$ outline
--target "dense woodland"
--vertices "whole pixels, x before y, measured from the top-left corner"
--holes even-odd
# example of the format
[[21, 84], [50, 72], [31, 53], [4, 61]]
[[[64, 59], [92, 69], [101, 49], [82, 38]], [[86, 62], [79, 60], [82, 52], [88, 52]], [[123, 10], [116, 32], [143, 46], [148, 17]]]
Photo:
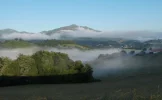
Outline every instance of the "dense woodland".
[[[12, 60], [6, 57], [1, 57], [0, 60], [0, 71], [1, 77], [2, 79], [0, 80], [2, 84], [3, 83], [2, 81], [9, 79], [13, 79], [7, 77], [13, 77], [14, 80], [14, 77], [26, 77], [29, 81], [32, 76], [33, 79], [33, 77], [37, 79], [37, 77], [42, 78], [42, 77], [46, 77], [46, 79], [49, 77], [51, 77], [48, 79], [50, 80], [45, 80], [49, 82], [53, 80], [55, 82], [53, 83], [61, 82], [59, 83], [70, 82], [86, 82], [91, 81], [93, 80], [92, 73], [93, 72], [91, 67], [87, 64], [84, 64], [80, 61], [73, 61], [70, 59], [69, 58], [67, 54], [61, 53], [52, 52], [44, 51], [39, 51], [30, 56], [28, 55], [26, 55], [20, 54], [16, 60]], [[31, 79], [34, 81], [36, 80]], [[43, 81], [42, 79], [41, 81]]]

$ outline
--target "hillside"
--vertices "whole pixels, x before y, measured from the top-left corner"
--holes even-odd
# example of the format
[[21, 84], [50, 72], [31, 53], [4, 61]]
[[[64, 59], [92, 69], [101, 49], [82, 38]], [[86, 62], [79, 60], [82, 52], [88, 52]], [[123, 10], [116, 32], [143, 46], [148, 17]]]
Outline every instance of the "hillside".
[[1, 30], [0, 31], [0, 35], [3, 34], [8, 34], [17, 32], [19, 32], [13, 29], [3, 29]]
[[77, 38], [72, 40], [75, 41], [77, 44], [87, 46], [93, 48], [120, 48], [121, 47], [120, 43], [117, 42], [117, 41], [109, 39], [97, 38]]
[[55, 33], [58, 33], [66, 31], [75, 31], [82, 30], [96, 32], [101, 32], [101, 31], [90, 28], [86, 26], [81, 26], [74, 24], [71, 25], [62, 27], [51, 30], [47, 31], [43, 31], [40, 33], [44, 33], [50, 35], [51, 35]]
[[0, 47], [3, 48], [22, 48], [34, 46], [47, 47], [53, 47], [63, 49], [70, 49], [74, 48], [82, 50], [87, 50], [91, 48], [77, 44], [73, 41], [67, 40], [47, 40], [31, 41], [27, 41], [19, 39], [14, 39], [16, 40], [9, 40], [1, 41], [0, 43]]
[[95, 37], [97, 38], [76, 38], [72, 40], [74, 41], [78, 44], [88, 46], [92, 48], [118, 48], [133, 49], [140, 49], [144, 48], [144, 43], [141, 42], [137, 40], [131, 40], [119, 38], [103, 38], [97, 37], [99, 38]]
[[7, 28], [9, 29], [4, 29], [0, 30], [0, 35], [10, 34], [15, 33], [30, 34], [32, 33], [30, 32], [23, 31], [19, 31], [12, 29]]
[[28, 42], [23, 40], [4, 40], [6, 41], [1, 41], [0, 46], [2, 48], [22, 48], [34, 46], [34, 44]]
[[62, 49], [70, 49], [75, 48], [83, 50], [87, 50], [90, 49], [90, 48], [86, 46], [80, 45], [71, 40], [59, 40], [51, 39], [53, 40], [48, 40], [34, 41], [30, 41], [33, 43], [39, 46], [54, 47]]

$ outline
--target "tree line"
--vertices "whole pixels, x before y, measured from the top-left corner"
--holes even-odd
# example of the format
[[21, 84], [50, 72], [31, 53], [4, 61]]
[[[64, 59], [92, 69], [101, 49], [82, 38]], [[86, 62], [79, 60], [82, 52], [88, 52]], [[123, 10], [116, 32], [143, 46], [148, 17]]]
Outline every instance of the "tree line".
[[[88, 81], [86, 82], [93, 80], [93, 76], [92, 75], [93, 71], [90, 65], [86, 64], [84, 64], [80, 61], [73, 61], [69, 58], [67, 54], [63, 53], [56, 52], [40, 51], [39, 51], [30, 56], [28, 55], [26, 55], [20, 54], [17, 59], [13, 60], [9, 59], [11, 58], [4, 57], [0, 57], [0, 71], [1, 77], [4, 79], [6, 76], [8, 80], [9, 78], [7, 77], [27, 77], [28, 80], [30, 80], [29, 77], [46, 77], [46, 80], [49, 76], [51, 81], [51, 79], [56, 82], [57, 79], [60, 82], [81, 82]], [[0, 79], [1, 82], [3, 80], [1, 79]], [[56, 81], [55, 79], [56, 77]]]

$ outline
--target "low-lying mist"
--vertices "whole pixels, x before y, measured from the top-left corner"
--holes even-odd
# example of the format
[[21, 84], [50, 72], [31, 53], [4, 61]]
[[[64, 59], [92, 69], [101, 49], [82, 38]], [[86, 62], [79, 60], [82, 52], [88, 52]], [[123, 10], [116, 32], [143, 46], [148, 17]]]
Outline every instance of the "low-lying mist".
[[62, 39], [62, 37], [67, 37], [74, 38], [83, 37], [100, 38], [98, 37], [103, 38], [104, 36], [104, 38], [108, 37], [106, 38], [119, 38], [130, 39], [144, 41], [155, 39], [161, 39], [162, 37], [161, 32], [144, 31], [109, 31], [97, 32], [86, 30], [79, 29], [79, 30], [72, 31], [70, 30], [63, 30], [57, 33], [54, 33], [50, 35], [48, 35], [44, 33], [32, 33], [22, 32], [18, 32], [7, 34], [2, 34], [0, 35], [0, 39], [7, 39], [7, 40], [9, 39], [20, 38], [24, 40], [38, 40], [55, 39]]
[[98, 59], [99, 60], [95, 60], [91, 62], [88, 63], [92, 66], [93, 66], [93, 70], [94, 70], [93, 76], [99, 78], [97, 77], [101, 78], [109, 76], [107, 75], [111, 75], [114, 74], [112, 75], [119, 73], [119, 70], [127, 68], [124, 66], [123, 60], [122, 62], [122, 58], [118, 57], [120, 58], [110, 59], [109, 60], [107, 59], [103, 60], [102, 58], [102, 61]]
[[64, 53], [68, 54], [68, 55], [71, 59], [75, 61], [76, 60], [80, 60], [84, 62], [90, 61], [95, 59], [101, 54], [111, 54], [119, 51], [121, 49], [100, 49], [86, 50], [82, 51], [84, 50], [74, 49], [61, 49], [49, 47], [33, 47], [29, 48], [25, 48], [9, 49], [3, 49], [5, 48], [0, 49], [0, 56], [3, 57], [1, 56], [6, 57], [8, 57], [12, 59], [16, 59], [19, 54], [31, 55], [32, 54], [38, 51], [42, 50], [51, 51]]

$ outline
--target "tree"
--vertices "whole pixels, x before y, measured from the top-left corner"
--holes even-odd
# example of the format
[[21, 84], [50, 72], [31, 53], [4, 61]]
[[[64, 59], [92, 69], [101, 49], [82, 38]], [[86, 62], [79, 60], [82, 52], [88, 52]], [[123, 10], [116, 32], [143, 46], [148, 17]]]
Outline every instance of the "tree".
[[13, 62], [7, 66], [4, 66], [2, 70], [2, 75], [9, 76], [20, 76], [20, 69], [17, 63], [18, 62]]
[[[44, 51], [39, 51], [35, 53], [32, 56], [20, 54], [16, 60], [11, 60], [7, 58], [0, 58], [0, 64], [1, 74], [5, 76], [46, 76], [59, 75], [68, 76], [70, 73], [71, 77], [71, 80], [75, 80], [78, 78], [85, 79], [83, 78], [87, 79], [88, 77], [92, 77], [92, 69], [89, 64], [82, 65], [84, 64], [80, 61], [75, 61], [75, 62], [70, 59], [69, 58], [67, 54], [61, 53], [52, 52]], [[67, 79], [68, 81], [68, 77], [66, 77], [65, 80]], [[76, 76], [74, 75], [77, 74]], [[85, 78], [86, 76], [87, 78]]]
[[13, 62], [16, 62], [17, 65], [20, 69], [20, 75], [23, 76], [34, 76], [38, 75], [38, 72], [35, 61], [32, 57], [20, 54], [18, 58], [16, 58], [18, 59]]
[[0, 72], [7, 66], [10, 64], [11, 64], [12, 60], [6, 57], [0, 57]]
[[20, 54], [18, 58], [8, 65], [3, 67], [2, 73], [3, 75], [12, 76], [36, 76], [38, 73], [35, 62], [35, 60], [29, 56], [24, 55]]
[[38, 71], [39, 76], [40, 75], [45, 75], [49, 73], [47, 72], [53, 68], [50, 67], [53, 67], [54, 63], [52, 55], [53, 54], [47, 51], [40, 51], [36, 52], [36, 53], [32, 55], [32, 57], [35, 61]]
[[77, 70], [78, 72], [82, 72], [81, 71], [84, 66], [81, 61], [75, 61], [74, 68], [74, 70]]

